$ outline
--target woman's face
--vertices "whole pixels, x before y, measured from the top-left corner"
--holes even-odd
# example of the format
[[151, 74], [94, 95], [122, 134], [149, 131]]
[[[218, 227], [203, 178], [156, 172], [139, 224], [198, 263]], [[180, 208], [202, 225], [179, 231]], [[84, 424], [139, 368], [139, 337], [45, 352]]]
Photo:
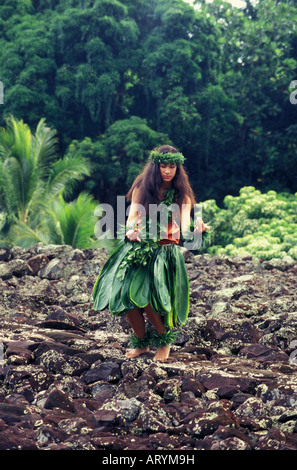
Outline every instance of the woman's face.
[[175, 164], [171, 163], [166, 164], [164, 163], [160, 163], [160, 171], [163, 182], [171, 182], [173, 179], [176, 173], [177, 167]]

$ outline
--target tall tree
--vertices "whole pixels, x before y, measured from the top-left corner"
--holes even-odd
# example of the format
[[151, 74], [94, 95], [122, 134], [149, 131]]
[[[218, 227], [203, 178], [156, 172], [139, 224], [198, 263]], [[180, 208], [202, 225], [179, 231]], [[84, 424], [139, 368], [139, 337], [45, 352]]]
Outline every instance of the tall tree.
[[[164, 135], [185, 154], [192, 183], [199, 199], [215, 198], [221, 201], [227, 192], [233, 194], [245, 185], [254, 185], [262, 189], [296, 190], [296, 147], [295, 143], [297, 108], [289, 102], [289, 85], [297, 76], [297, 43], [296, 24], [297, 10], [296, 1], [274, 0], [249, 1], [246, 9], [233, 8], [230, 3], [219, 0], [211, 2], [197, 1], [195, 8], [181, 0], [3, 0], [0, 7], [0, 78], [5, 88], [4, 105], [0, 105], [0, 124], [4, 125], [6, 116], [12, 114], [35, 128], [42, 116], [57, 131], [62, 152], [74, 141], [81, 142], [87, 138], [93, 142], [100, 142], [107, 133], [116, 131], [116, 123], [132, 123], [133, 116], [143, 119], [151, 130]], [[131, 162], [131, 168], [137, 168], [137, 158]]]

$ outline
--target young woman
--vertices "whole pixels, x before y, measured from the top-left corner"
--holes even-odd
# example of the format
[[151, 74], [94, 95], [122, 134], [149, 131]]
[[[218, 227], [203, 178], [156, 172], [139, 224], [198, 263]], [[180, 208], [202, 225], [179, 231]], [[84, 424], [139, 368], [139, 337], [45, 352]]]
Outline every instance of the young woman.
[[[126, 196], [131, 203], [125, 238], [119, 245], [102, 268], [93, 289], [94, 310], [101, 310], [107, 307], [114, 315], [126, 315], [133, 331], [131, 339], [132, 349], [126, 353], [126, 357], [133, 358], [149, 351], [149, 346], [154, 346], [158, 349], [153, 359], [165, 362], [170, 352], [170, 344], [176, 339], [176, 327], [185, 324], [189, 309], [189, 284], [184, 259], [178, 246], [181, 236], [189, 234], [191, 219], [191, 212], [195, 203], [195, 198], [183, 165], [185, 158], [173, 147], [166, 145], [151, 151], [148, 162], [141, 173], [135, 180]], [[200, 218], [194, 232], [210, 229]], [[154, 328], [146, 328], [145, 315]]]

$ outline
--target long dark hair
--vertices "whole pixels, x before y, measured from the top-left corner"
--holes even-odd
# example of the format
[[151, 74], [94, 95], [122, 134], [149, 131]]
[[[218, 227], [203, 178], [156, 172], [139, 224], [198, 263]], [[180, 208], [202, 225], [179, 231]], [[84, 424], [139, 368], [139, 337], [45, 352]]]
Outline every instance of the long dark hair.
[[[133, 192], [135, 188], [139, 188], [139, 198], [137, 202], [143, 206], [148, 214], [149, 206], [151, 204], [160, 204], [160, 192], [162, 180], [158, 163], [149, 162], [145, 166], [140, 174], [136, 178], [133, 183], [126, 196], [127, 200], [131, 202]], [[177, 165], [176, 173], [172, 181], [172, 186], [175, 190], [176, 194], [176, 203], [181, 207], [182, 203], [185, 203], [185, 197], [188, 196], [191, 201], [191, 208], [196, 203], [194, 194], [190, 184], [188, 176], [183, 166], [184, 165]], [[158, 152], [165, 153], [178, 153], [177, 149], [168, 145], [165, 145], [155, 148]]]

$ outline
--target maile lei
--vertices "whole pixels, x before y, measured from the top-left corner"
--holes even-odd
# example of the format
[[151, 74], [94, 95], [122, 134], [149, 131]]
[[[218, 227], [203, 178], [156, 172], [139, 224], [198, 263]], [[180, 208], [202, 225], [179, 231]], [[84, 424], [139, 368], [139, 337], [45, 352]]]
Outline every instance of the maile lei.
[[[126, 269], [132, 266], [138, 267], [139, 265], [146, 266], [155, 250], [160, 246], [159, 242], [161, 239], [161, 234], [163, 230], [168, 230], [163, 227], [162, 228], [159, 219], [157, 222], [155, 237], [152, 237], [152, 220], [147, 216], [142, 218], [142, 223], [135, 222], [133, 226], [127, 227], [129, 230], [138, 228], [140, 231], [140, 242], [132, 242], [132, 248], [125, 257], [121, 265], [117, 275], [122, 279], [124, 278]], [[169, 188], [165, 190], [162, 202], [162, 209], [167, 210], [168, 222], [172, 219], [172, 212], [169, 207], [175, 202], [175, 192], [173, 188]], [[126, 227], [122, 227], [121, 230], [126, 230]], [[125, 241], [129, 241], [126, 237]]]
[[[155, 250], [160, 247], [159, 241], [162, 239], [161, 234], [167, 231], [167, 227], [161, 225], [160, 219], [157, 222], [157, 226], [156, 235], [153, 239], [151, 228], [152, 220], [147, 216], [142, 218], [142, 223], [135, 222], [134, 226], [127, 227], [129, 230], [138, 228], [140, 231], [140, 242], [132, 242], [132, 249], [128, 252], [123, 261], [117, 275], [122, 279], [124, 278], [127, 268], [133, 266], [137, 267], [141, 265], [145, 267], [148, 263]], [[169, 188], [165, 190], [162, 201], [162, 208], [164, 211], [162, 220], [164, 220], [164, 214], [168, 224], [172, 219], [172, 206], [175, 202], [176, 196], [174, 188]], [[181, 239], [186, 242], [192, 242], [193, 240], [194, 221], [192, 219], [187, 234], [187, 238], [181, 236]], [[203, 240], [207, 238], [208, 234], [203, 231]], [[126, 227], [122, 226], [121, 231], [126, 230]], [[126, 238], [125, 237], [125, 241], [131, 241]], [[192, 249], [196, 249], [194, 245]]]

